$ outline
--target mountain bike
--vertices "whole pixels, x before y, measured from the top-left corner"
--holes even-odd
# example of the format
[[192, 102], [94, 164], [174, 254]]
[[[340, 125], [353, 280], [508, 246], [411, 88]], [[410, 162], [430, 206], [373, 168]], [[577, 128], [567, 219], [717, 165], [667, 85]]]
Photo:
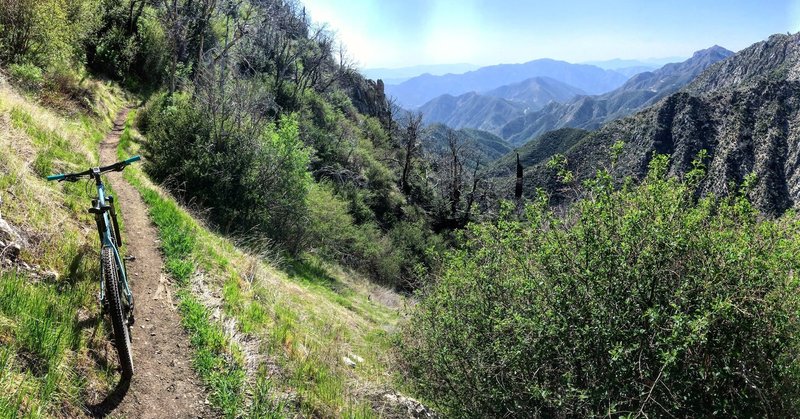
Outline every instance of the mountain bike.
[[128, 282], [124, 261], [119, 252], [122, 240], [117, 219], [113, 196], [107, 195], [101, 177], [103, 173], [123, 170], [129, 165], [141, 159], [139, 155], [104, 167], [94, 167], [81, 173], [60, 174], [47, 176], [47, 180], [75, 182], [82, 179], [89, 179], [95, 182], [97, 190], [97, 198], [92, 199], [92, 206], [88, 209], [89, 213], [94, 214], [101, 245], [101, 277], [99, 298], [103, 311], [109, 313], [112, 323], [115, 344], [119, 359], [123, 378], [130, 379], [133, 374], [133, 364], [131, 348], [131, 327], [134, 322], [134, 298]]

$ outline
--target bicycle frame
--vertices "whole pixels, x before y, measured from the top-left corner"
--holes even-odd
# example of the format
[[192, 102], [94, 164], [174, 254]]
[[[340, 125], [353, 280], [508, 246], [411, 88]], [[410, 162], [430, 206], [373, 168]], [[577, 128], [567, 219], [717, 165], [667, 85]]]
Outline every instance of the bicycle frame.
[[[109, 247], [113, 249], [113, 253], [120, 271], [118, 276], [125, 298], [124, 303], [132, 309], [134, 301], [133, 295], [128, 283], [125, 266], [118, 247], [118, 242], [114, 239], [119, 237], [119, 232], [115, 231], [112, 237], [112, 226], [118, 229], [116, 221], [111, 217], [115, 217], [115, 212], [113, 199], [106, 195], [105, 187], [102, 181], [99, 168], [92, 168], [91, 178], [95, 181], [98, 195], [97, 199], [92, 203], [96, 204], [88, 210], [95, 214], [96, 221], [101, 245], [101, 249], [105, 247]], [[101, 266], [101, 274], [100, 301], [105, 302], [105, 282], [102, 276], [103, 270]], [[110, 200], [111, 205], [107, 205]]]

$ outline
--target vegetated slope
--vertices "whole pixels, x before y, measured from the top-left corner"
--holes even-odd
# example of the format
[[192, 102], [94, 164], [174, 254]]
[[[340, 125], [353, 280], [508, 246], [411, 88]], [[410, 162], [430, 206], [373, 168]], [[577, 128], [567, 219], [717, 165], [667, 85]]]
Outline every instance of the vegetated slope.
[[507, 143], [501, 138], [488, 132], [474, 129], [466, 129], [454, 130], [442, 124], [433, 124], [425, 129], [422, 145], [425, 151], [432, 155], [437, 156], [449, 153], [447, 136], [448, 132], [452, 132], [458, 137], [458, 141], [471, 150], [470, 160], [475, 161], [479, 161], [483, 164], [488, 163], [508, 153], [511, 149]]
[[423, 120], [426, 124], [437, 123], [442, 123], [454, 128], [472, 128], [492, 132], [497, 132], [510, 121], [520, 114], [526, 107], [522, 104], [513, 102], [501, 98], [491, 97], [471, 92], [455, 97], [448, 94], [437, 97], [418, 109], [423, 115]]
[[506, 177], [513, 178], [515, 175], [517, 153], [523, 167], [531, 167], [547, 161], [556, 154], [565, 153], [591, 133], [585, 130], [574, 128], [563, 128], [556, 130], [547, 132], [537, 138], [493, 161], [484, 171], [487, 175], [494, 177]]
[[[230, 417], [293, 417], [297, 415], [313, 417], [396, 417], [411, 409], [426, 411], [420, 403], [396, 393], [389, 368], [390, 345], [406, 299], [390, 290], [376, 285], [354, 273], [309, 254], [283, 268], [277, 268], [268, 262], [277, 256], [264, 247], [258, 252], [257, 242], [247, 242], [248, 252], [234, 242], [208, 230], [203, 222], [181, 207], [169, 193], [152, 184], [141, 169], [134, 167], [125, 176], [138, 190], [150, 208], [150, 215], [159, 232], [167, 268], [179, 287], [180, 309], [191, 334], [201, 375], [216, 392], [216, 398]], [[126, 154], [135, 153], [147, 140], [134, 131], [133, 140], [122, 144]], [[314, 207], [324, 211], [329, 202], [317, 202]], [[221, 348], [229, 348], [229, 353], [217, 353]]]
[[668, 157], [660, 156], [651, 161], [649, 173], [641, 184], [618, 188], [608, 172], [600, 172], [585, 183], [584, 197], [564, 211], [551, 211], [546, 194], [536, 195], [522, 214], [506, 202], [498, 220], [468, 225], [461, 248], [446, 253], [441, 271], [406, 323], [400, 353], [410, 382], [448, 417], [559, 417], [640, 416], [709, 417], [797, 417], [800, 413], [800, 285], [797, 281], [800, 219], [794, 213], [777, 220], [764, 218], [740, 192], [724, 198], [696, 197], [697, 180], [704, 176], [701, 168], [683, 179], [667, 176]]
[[585, 95], [584, 91], [548, 77], [535, 77], [521, 82], [499, 87], [482, 93], [471, 92], [455, 97], [448, 94], [437, 97], [421, 106], [418, 111], [423, 114], [425, 123], [443, 123], [454, 128], [474, 128], [498, 134], [506, 124], [530, 111], [537, 110], [552, 102], [564, 103], [580, 95]]
[[[55, 172], [83, 170], [98, 163], [98, 145], [121, 104], [119, 91], [106, 84], [64, 76], [61, 89], [38, 85], [36, 92], [21, 93], [7, 84], [0, 72], [0, 372], [0, 417], [79, 416], [101, 402], [119, 380], [116, 370], [116, 353], [111, 343], [110, 328], [105, 327], [97, 299], [99, 287], [98, 239], [93, 217], [85, 211], [90, 205], [89, 184], [47, 182], [43, 177]], [[54, 111], [39, 104], [39, 100], [58, 105], [61, 111]]]
[[[708, 156], [704, 163], [708, 168], [708, 174], [701, 186], [701, 192], [725, 195], [731, 192], [728, 185], [741, 183], [747, 174], [754, 173], [757, 180], [750, 195], [757, 207], [766, 213], [778, 214], [800, 202], [800, 167], [797, 163], [800, 152], [800, 55], [800, 34], [790, 35], [773, 35], [767, 40], [753, 45], [709, 69], [686, 89], [633, 116], [609, 123], [599, 130], [590, 134], [566, 153], [569, 168], [582, 176], [590, 174], [600, 167], [610, 167], [609, 146], [618, 140], [625, 144], [615, 170], [617, 174], [642, 178], [653, 153], [671, 154], [670, 175], [681, 175], [691, 168], [691, 162], [701, 150], [707, 150]], [[528, 193], [536, 186], [544, 185], [555, 191], [553, 174], [541, 164], [527, 170]]]
[[570, 63], [548, 59], [540, 59], [521, 64], [504, 64], [486, 67], [459, 75], [448, 74], [440, 76], [424, 75], [410, 79], [398, 85], [388, 85], [386, 89], [387, 94], [395, 98], [402, 107], [415, 108], [436, 97], [444, 94], [457, 95], [473, 91], [483, 91], [541, 76], [552, 78], [580, 89], [590, 94], [601, 94], [617, 88], [627, 80], [625, 76], [610, 70], [605, 70], [594, 66]]
[[511, 121], [501, 130], [500, 135], [513, 144], [522, 144], [549, 130], [565, 127], [573, 127], [587, 129], [595, 129], [605, 122], [625, 116], [644, 108], [677, 91], [688, 84], [704, 70], [713, 64], [728, 57], [733, 53], [718, 46], [696, 52], [690, 59], [680, 63], [668, 64], [655, 71], [637, 74], [620, 87], [610, 92], [597, 96], [585, 96], [568, 103], [553, 103], [536, 112], [532, 112]]

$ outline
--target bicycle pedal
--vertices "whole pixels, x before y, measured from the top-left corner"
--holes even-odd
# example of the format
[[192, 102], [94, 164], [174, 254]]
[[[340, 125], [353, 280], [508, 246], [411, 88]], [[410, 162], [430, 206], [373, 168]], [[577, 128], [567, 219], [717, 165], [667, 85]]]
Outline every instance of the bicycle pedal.
[[131, 256], [125, 256], [123, 259], [127, 262], [131, 262], [136, 260], [136, 257], [133, 255], [129, 255]]

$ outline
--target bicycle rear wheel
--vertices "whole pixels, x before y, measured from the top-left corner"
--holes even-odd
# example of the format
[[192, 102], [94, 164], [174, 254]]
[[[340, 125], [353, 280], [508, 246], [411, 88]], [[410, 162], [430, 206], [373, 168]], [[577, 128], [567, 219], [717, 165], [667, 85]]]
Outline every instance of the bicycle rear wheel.
[[123, 378], [130, 379], [133, 375], [133, 365], [130, 332], [127, 321], [128, 315], [127, 311], [122, 302], [123, 300], [122, 291], [119, 285], [119, 274], [120, 270], [112, 248], [110, 247], [104, 247], [101, 254], [102, 262], [103, 275], [105, 283], [105, 295], [108, 305], [108, 309], [112, 322], [114, 336], [114, 340], [118, 355]]

